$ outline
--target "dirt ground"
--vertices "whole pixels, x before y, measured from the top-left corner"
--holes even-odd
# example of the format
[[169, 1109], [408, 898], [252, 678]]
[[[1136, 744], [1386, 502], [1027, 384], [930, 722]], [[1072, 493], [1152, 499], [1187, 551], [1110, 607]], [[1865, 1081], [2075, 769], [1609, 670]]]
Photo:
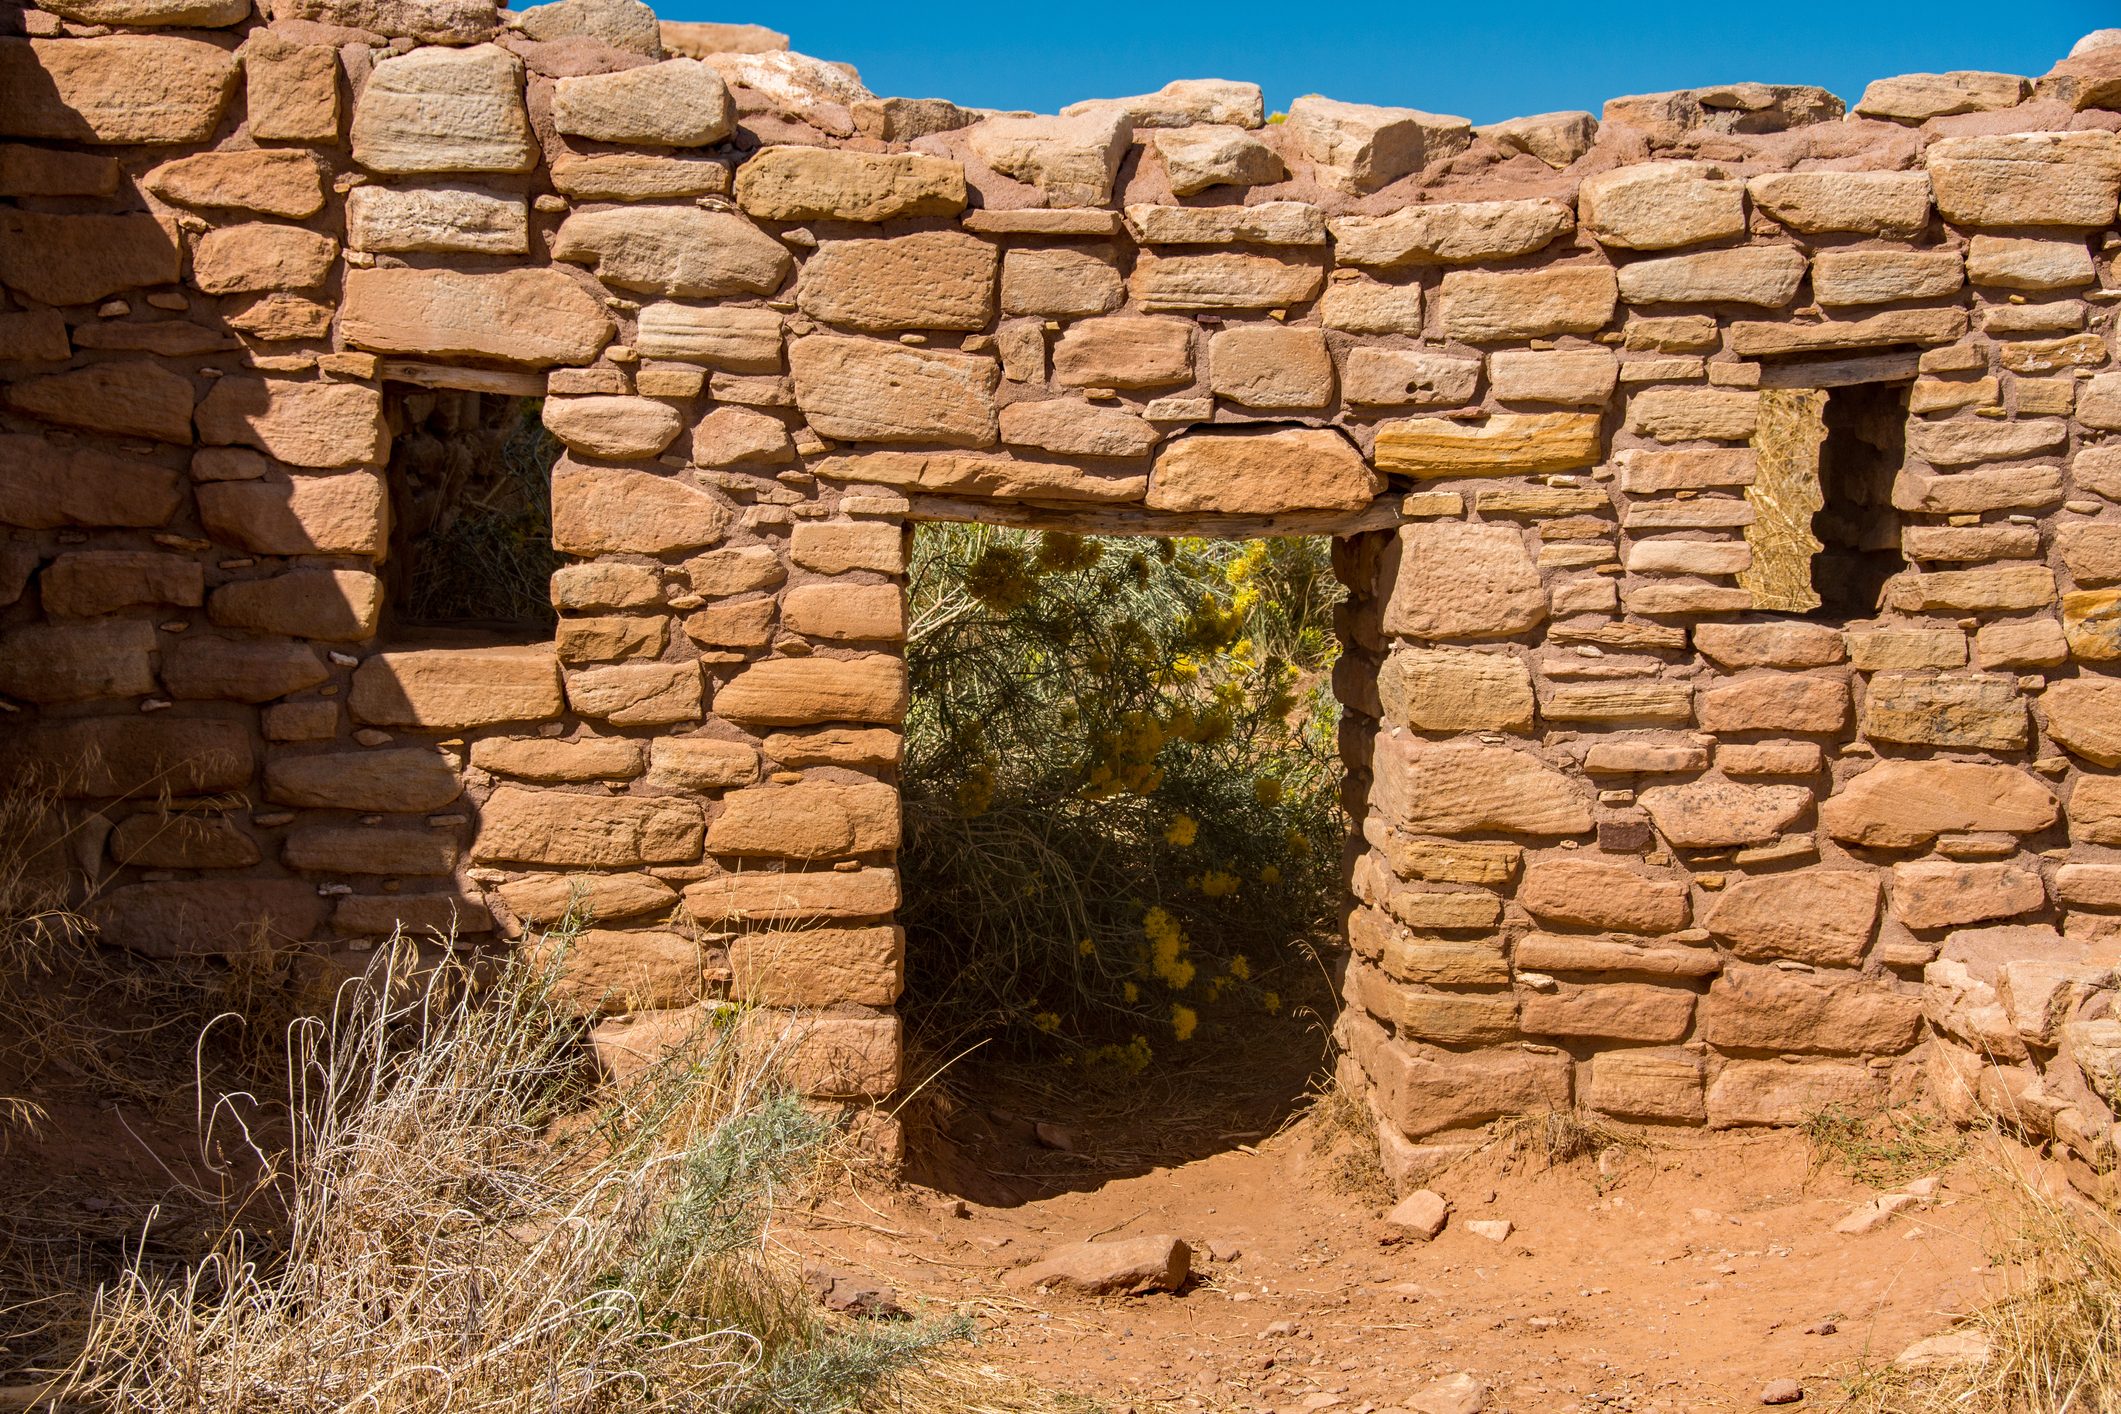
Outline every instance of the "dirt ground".
[[[1451, 1223], [1433, 1242], [1406, 1241], [1380, 1218], [1390, 1196], [1348, 1184], [1345, 1133], [1304, 1112], [1289, 1079], [1314, 1061], [1299, 1037], [1249, 1092], [1229, 1090], [1229, 1058], [1157, 1096], [1085, 1096], [998, 1078], [956, 1091], [944, 1122], [916, 1135], [911, 1182], [891, 1190], [844, 1188], [787, 1235], [804, 1259], [891, 1284], [907, 1304], [971, 1315], [993, 1367], [1115, 1411], [1396, 1411], [1437, 1379], [1464, 1371], [1489, 1387], [1488, 1411], [1684, 1411], [1756, 1409], [1770, 1380], [1797, 1379], [1808, 1407], [1836, 1407], [1840, 1373], [1887, 1359], [1977, 1303], [1998, 1277], [1983, 1255], [1991, 1215], [1980, 1162], [1965, 1156], [1947, 1168], [1935, 1198], [1865, 1235], [1836, 1234], [1834, 1226], [1878, 1193], [1815, 1158], [1801, 1133], [1656, 1131], [1599, 1156], [1559, 1165], [1500, 1145], [1465, 1159], [1429, 1185], [1453, 1203]], [[1012, 1269], [1063, 1243], [1165, 1233], [1193, 1246], [1195, 1277], [1181, 1293], [1095, 1299], [1023, 1290], [1006, 1282]], [[1476, 1219], [1506, 1219], [1515, 1230], [1499, 1244], [1468, 1230]], [[1038, 1143], [1037, 1122], [1058, 1126], [1065, 1151]]]

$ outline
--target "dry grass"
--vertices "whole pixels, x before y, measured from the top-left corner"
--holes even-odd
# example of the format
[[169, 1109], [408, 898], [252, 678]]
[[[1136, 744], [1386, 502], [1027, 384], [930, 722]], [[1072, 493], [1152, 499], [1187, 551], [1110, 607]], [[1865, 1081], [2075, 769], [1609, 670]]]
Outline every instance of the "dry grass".
[[1606, 1123], [1577, 1110], [1552, 1110], [1503, 1118], [1495, 1123], [1490, 1142], [1500, 1146], [1509, 1163], [1533, 1158], [1548, 1169], [1585, 1159], [1596, 1159], [1609, 1152], [1648, 1147], [1645, 1140], [1634, 1132]]
[[2082, 1198], [2020, 1146], [1993, 1129], [1982, 1141], [1978, 1162], [1999, 1191], [1992, 1212], [1991, 1259], [2004, 1284], [2000, 1297], [1966, 1316], [1954, 1330], [1987, 1349], [1987, 1359], [1914, 1368], [1890, 1364], [1860, 1370], [1844, 1379], [1845, 1408], [1865, 1414], [2106, 1414], [2121, 1409], [2121, 1219]]
[[1886, 1189], [1948, 1165], [1965, 1151], [1965, 1138], [1949, 1121], [1926, 1110], [1907, 1105], [1871, 1112], [1831, 1105], [1811, 1117], [1804, 1126], [1813, 1171], [1832, 1165], [1854, 1181]]
[[1376, 1120], [1365, 1098], [1335, 1077], [1319, 1089], [1305, 1121], [1310, 1129], [1311, 1150], [1329, 1187], [1379, 1207], [1389, 1207], [1397, 1198], [1380, 1157]]
[[[81, 1357], [62, 1382], [65, 1400], [156, 1414], [401, 1411], [833, 1410], [865, 1407], [930, 1350], [958, 1334], [956, 1323], [839, 1321], [819, 1314], [769, 1239], [775, 1206], [807, 1181], [832, 1144], [832, 1128], [774, 1083], [771, 1057], [747, 1053], [725, 1017], [623, 1090], [591, 1093], [576, 1026], [550, 996], [551, 974], [512, 965], [482, 988], [454, 965], [414, 970], [408, 948], [383, 954], [378, 972], [346, 989], [332, 1018], [295, 1026], [286, 1107], [292, 1121], [288, 1146], [256, 1154], [265, 1176], [204, 1255], [175, 1267], [138, 1258], [98, 1296]], [[232, 1096], [209, 1123], [243, 1126], [246, 1101]]]

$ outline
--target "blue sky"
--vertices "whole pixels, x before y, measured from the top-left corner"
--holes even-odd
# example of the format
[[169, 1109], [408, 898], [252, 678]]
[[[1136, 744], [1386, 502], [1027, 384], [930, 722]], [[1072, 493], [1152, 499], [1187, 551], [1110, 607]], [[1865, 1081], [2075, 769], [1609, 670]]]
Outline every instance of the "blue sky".
[[958, 0], [905, 4], [832, 0], [737, 0], [742, 9], [694, 0], [652, 0], [665, 19], [752, 21], [789, 33], [796, 50], [856, 64], [872, 90], [886, 95], [946, 97], [970, 105], [1050, 111], [1074, 99], [1142, 92], [1175, 77], [1222, 77], [1260, 82], [1272, 109], [1313, 90], [1351, 101], [1399, 104], [1486, 121], [1538, 111], [1598, 108], [1607, 97], [1745, 79], [1820, 84], [1853, 102], [1869, 79], [1906, 72], [1983, 68], [2038, 76], [2088, 30], [2121, 23], [2121, 4], [2076, 0], [1848, 0], [1831, 6], [1778, 0], [1576, 0], [1465, 0], [1390, 4], [1239, 0], [1130, 4], [1099, 0]]

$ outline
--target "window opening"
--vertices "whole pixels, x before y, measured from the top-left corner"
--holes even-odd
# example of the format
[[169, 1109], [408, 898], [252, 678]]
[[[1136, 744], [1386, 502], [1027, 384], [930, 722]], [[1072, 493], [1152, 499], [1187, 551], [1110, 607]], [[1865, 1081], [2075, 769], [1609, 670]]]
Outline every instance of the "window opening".
[[396, 431], [390, 463], [392, 505], [391, 606], [396, 627], [467, 627], [540, 642], [553, 636], [557, 619], [550, 600], [550, 576], [563, 562], [552, 546], [550, 485], [561, 446], [542, 425], [540, 400], [453, 390], [408, 389], [393, 401]]
[[1877, 612], [1885, 583], [1907, 565], [1900, 546], [1900, 521], [1890, 498], [1904, 460], [1909, 384], [1894, 382], [1763, 390], [1754, 448], [1757, 458], [1755, 480], [1746, 493], [1757, 518], [1745, 531], [1753, 562], [1738, 583], [1752, 592], [1757, 609], [1803, 613], [1830, 620], [1865, 619]]

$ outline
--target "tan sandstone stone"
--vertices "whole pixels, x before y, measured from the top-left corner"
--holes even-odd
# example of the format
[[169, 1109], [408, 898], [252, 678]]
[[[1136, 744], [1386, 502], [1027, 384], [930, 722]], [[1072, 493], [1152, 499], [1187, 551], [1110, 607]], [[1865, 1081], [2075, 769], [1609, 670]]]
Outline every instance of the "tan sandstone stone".
[[552, 258], [591, 267], [603, 282], [628, 290], [675, 297], [721, 297], [772, 293], [780, 287], [794, 266], [787, 249], [739, 215], [684, 206], [653, 206], [628, 209], [576, 211], [564, 218], [553, 240]]
[[2060, 804], [2043, 784], [2013, 767], [1968, 762], [1895, 760], [1882, 762], [1854, 778], [1820, 807], [1820, 821], [1832, 838], [1872, 847], [1907, 848], [1923, 844], [1940, 834], [1958, 831], [2038, 832], [2055, 822]]
[[734, 516], [725, 499], [674, 476], [630, 469], [584, 466], [563, 460], [553, 473], [552, 525], [554, 547], [566, 554], [589, 555], [609, 553], [665, 554], [713, 545], [723, 539]]
[[1511, 655], [1468, 651], [1409, 648], [1390, 653], [1379, 670], [1377, 688], [1387, 723], [1423, 731], [1503, 731], [1528, 734], [1533, 726], [1534, 700], [1529, 671], [1523, 661]]
[[503, 785], [495, 790], [480, 811], [470, 856], [478, 861], [566, 867], [631, 868], [646, 863], [680, 863], [700, 858], [702, 833], [699, 806], [680, 798], [591, 795]]
[[364, 660], [354, 674], [348, 703], [356, 720], [371, 724], [453, 731], [511, 721], [537, 721], [557, 716], [565, 709], [556, 657], [549, 646], [404, 650], [377, 653]]
[[798, 296], [802, 311], [817, 320], [870, 332], [892, 332], [909, 329], [980, 330], [994, 318], [998, 249], [991, 243], [959, 232], [935, 231], [878, 239], [837, 240], [823, 243], [803, 266]]
[[775, 221], [842, 220], [875, 222], [902, 217], [955, 215], [967, 205], [963, 166], [952, 160], [920, 153], [878, 154], [792, 146], [764, 148], [739, 169], [736, 180], [737, 201], [749, 215]]
[[1740, 958], [1762, 962], [1787, 959], [1818, 966], [1853, 967], [1860, 963], [1875, 927], [1879, 905], [1879, 876], [1847, 869], [1814, 869], [1739, 879], [1719, 894], [1702, 922]]
[[1601, 454], [1600, 419], [1594, 414], [1556, 413], [1529, 414], [1497, 413], [1477, 422], [1430, 418], [1387, 421], [1379, 425], [1373, 456], [1379, 470], [1427, 479], [1469, 476], [1511, 476], [1577, 469], [1595, 463]]
[[523, 172], [535, 166], [539, 151], [523, 106], [523, 68], [516, 56], [490, 43], [462, 48], [426, 47], [380, 60], [373, 69], [356, 102], [350, 140], [354, 160], [371, 170], [395, 174], [474, 171]]
[[1618, 167], [1585, 180], [1578, 195], [1581, 226], [1602, 244], [1637, 250], [1659, 250], [1739, 235], [1745, 230], [1745, 186], [1742, 181], [1717, 177], [1703, 164], [1663, 161]]
[[795, 341], [788, 352], [799, 404], [814, 430], [827, 437], [849, 441], [933, 442], [962, 447], [989, 447], [998, 441], [995, 398], [1000, 369], [991, 357], [907, 347], [879, 340], [816, 335]]

